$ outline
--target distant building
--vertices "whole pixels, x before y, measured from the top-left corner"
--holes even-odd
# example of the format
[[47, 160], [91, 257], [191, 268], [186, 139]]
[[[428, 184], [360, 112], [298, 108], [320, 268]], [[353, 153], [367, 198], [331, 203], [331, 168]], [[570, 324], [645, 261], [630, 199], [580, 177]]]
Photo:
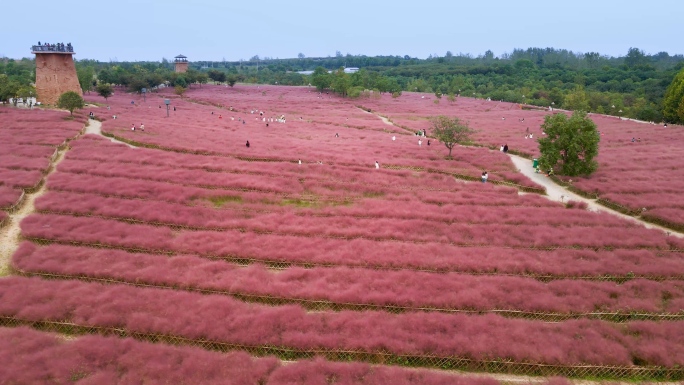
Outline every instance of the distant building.
[[82, 90], [77, 75], [73, 58], [74, 52], [71, 43], [65, 45], [61, 43], [53, 44], [40, 44], [32, 46], [32, 53], [36, 56], [35, 60], [36, 66], [36, 83], [37, 101], [46, 104], [55, 105], [61, 94], [68, 91], [73, 91], [82, 96]]
[[[344, 73], [351, 74], [355, 73], [359, 71], [359, 68], [357, 67], [345, 67], [344, 69]], [[310, 70], [306, 70], [308, 71], [297, 71], [298, 74], [307, 75], [312, 75], [314, 71]], [[329, 70], [328, 73], [332, 73], [336, 71]]]
[[187, 57], [181, 54], [182, 55], [179, 55], [174, 58], [175, 70], [176, 73], [183, 73], [187, 72], [188, 68], [188, 64]]

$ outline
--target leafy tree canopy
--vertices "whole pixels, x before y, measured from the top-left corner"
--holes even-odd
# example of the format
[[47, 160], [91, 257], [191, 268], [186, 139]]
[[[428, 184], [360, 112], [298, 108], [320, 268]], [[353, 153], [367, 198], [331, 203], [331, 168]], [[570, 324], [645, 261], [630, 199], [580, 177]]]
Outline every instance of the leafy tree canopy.
[[174, 88], [175, 93], [181, 97], [182, 98], [184, 94], [187, 90], [185, 87], [178, 85], [177, 84]]
[[83, 108], [85, 104], [84, 99], [77, 93], [73, 91], [69, 91], [60, 95], [60, 96], [57, 102], [57, 106], [64, 109], [68, 110], [72, 116], [74, 110]]
[[101, 96], [105, 98], [105, 100], [113, 94], [113, 89], [111, 85], [112, 84], [104, 83], [99, 83], [96, 88], [96, 92]]
[[546, 135], [538, 140], [541, 154], [539, 161], [540, 167], [544, 170], [552, 170], [560, 174], [569, 176], [588, 175], [596, 171], [598, 164], [594, 159], [598, 154], [598, 149], [600, 138], [596, 125], [583, 111], [575, 111], [569, 119], [564, 112], [546, 116], [541, 127]]
[[434, 136], [449, 149], [449, 153], [448, 157], [451, 157], [452, 150], [456, 144], [468, 142], [471, 136], [475, 131], [457, 117], [453, 118], [450, 118], [446, 116], [438, 116], [431, 119], [432, 123], [431, 130]]
[[663, 116], [667, 122], [684, 124], [684, 67], [675, 77], [667, 89], [665, 95], [663, 102]]
[[322, 91], [327, 88], [329, 88], [332, 82], [332, 77], [324, 67], [318, 66], [320, 67], [316, 67], [312, 75], [312, 79], [311, 83], [316, 87], [318, 91]]

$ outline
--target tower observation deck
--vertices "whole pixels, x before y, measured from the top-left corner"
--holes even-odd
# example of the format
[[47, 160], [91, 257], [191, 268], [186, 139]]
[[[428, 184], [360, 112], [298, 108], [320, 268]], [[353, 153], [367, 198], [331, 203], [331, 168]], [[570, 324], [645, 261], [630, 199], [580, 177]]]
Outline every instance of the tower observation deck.
[[179, 55], [174, 58], [175, 72], [179, 73], [183, 73], [187, 72], [188, 68], [188, 62], [187, 57], [182, 55]]
[[31, 47], [31, 51], [36, 57], [36, 82], [37, 100], [42, 103], [54, 105], [57, 101], [62, 93], [69, 91], [73, 91], [82, 96], [82, 92], [76, 72], [75, 65], [73, 61], [74, 50], [71, 43], [66, 44], [60, 43], [50, 44], [46, 43], [42, 44], [40, 43]]

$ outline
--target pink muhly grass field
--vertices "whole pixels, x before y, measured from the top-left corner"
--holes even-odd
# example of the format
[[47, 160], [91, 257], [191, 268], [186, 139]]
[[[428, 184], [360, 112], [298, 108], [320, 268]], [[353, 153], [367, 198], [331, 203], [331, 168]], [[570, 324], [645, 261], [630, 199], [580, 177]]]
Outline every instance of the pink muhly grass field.
[[[442, 245], [517, 247], [570, 247], [593, 248], [598, 247], [670, 249], [671, 245], [679, 245], [676, 240], [663, 237], [658, 230], [649, 230], [635, 226], [620, 228], [602, 226], [552, 229], [539, 225], [469, 224], [453, 223], [449, 225], [425, 221], [396, 221], [388, 219], [359, 219], [350, 217], [306, 218], [289, 213], [282, 216], [264, 215], [258, 219], [236, 219], [231, 225], [230, 230], [241, 230], [238, 234], [228, 231], [182, 230], [173, 235], [170, 228], [138, 224], [129, 224], [113, 220], [45, 214], [28, 216], [22, 223], [22, 232], [33, 237], [90, 242], [100, 241], [115, 246], [132, 246], [148, 247], [164, 245], [178, 252], [199, 253], [214, 253], [230, 239], [259, 237], [264, 234], [293, 236], [303, 241], [328, 238], [348, 240], [359, 238], [377, 241], [411, 243], [436, 243]], [[161, 238], [149, 237], [153, 234]]]
[[361, 363], [346, 363], [330, 362], [319, 358], [312, 360], [305, 360], [281, 366], [273, 372], [267, 383], [268, 385], [275, 384], [324, 384], [328, 383], [343, 384], [375, 384], [380, 385], [389, 384], [406, 385], [411, 384], [496, 385], [500, 382], [484, 377], [469, 377], [452, 374], [444, 374], [433, 371], [409, 370], [396, 367], [380, 366], [372, 366]]
[[[677, 253], [658, 255], [656, 250], [547, 250], [510, 249], [506, 246], [492, 247], [460, 247], [444, 243], [381, 242], [367, 239], [356, 239], [348, 240], [323, 237], [312, 230], [310, 236], [265, 234], [234, 231], [175, 231], [170, 228], [101, 219], [47, 214], [34, 214], [21, 221], [22, 234], [28, 237], [69, 242], [73, 241], [119, 247], [161, 251], [184, 254], [196, 254], [207, 257], [232, 257], [272, 261], [394, 268], [410, 268], [475, 272], [549, 273], [564, 276], [608, 274], [667, 277], [681, 274], [682, 257]], [[657, 261], [657, 263], [643, 263], [646, 261]]]
[[[166, 90], [143, 99], [123, 92], [107, 100], [111, 110], [93, 108], [107, 133], [155, 148], [132, 149], [91, 134], [70, 142], [64, 159], [47, 180], [47, 193], [36, 200], [36, 211], [20, 223], [24, 239], [41, 238], [69, 245], [23, 243], [11, 262], [18, 271], [108, 279], [163, 286], [168, 289], [143, 288], [122, 284], [99, 285], [72, 279], [51, 280], [11, 277], [0, 280], [0, 315], [32, 320], [55, 320], [259, 346], [270, 345], [307, 349], [387, 351], [397, 354], [427, 354], [550, 364], [663, 365], [669, 367], [684, 364], [684, 322], [636, 322], [620, 324], [584, 319], [554, 323], [476, 315], [410, 311], [399, 315], [381, 311], [308, 312], [296, 305], [266, 306], [239, 300], [227, 294], [203, 295], [193, 290], [217, 291], [246, 295], [352, 303], [483, 311], [501, 309], [570, 314], [607, 311], [677, 313], [684, 309], [682, 278], [684, 241], [609, 215], [589, 212], [580, 207], [570, 209], [535, 194], [520, 194], [517, 188], [478, 182], [481, 171], [488, 170], [491, 181], [536, 186], [518, 172], [505, 154], [480, 147], [455, 147], [453, 160], [445, 159], [447, 148], [435, 141], [418, 145], [414, 130], [430, 127], [426, 117], [441, 114], [463, 117], [480, 130], [475, 137], [480, 144], [496, 147], [506, 142], [512, 150], [534, 155], [536, 140], [524, 139], [524, 124], [536, 124], [535, 137], [546, 112], [521, 110], [515, 105], [460, 98], [453, 104], [444, 99], [438, 104], [409, 92], [399, 98], [344, 100], [312, 92], [307, 87], [239, 86], [232, 88], [212, 86], [193, 87], [182, 100]], [[16, 115], [0, 134], [0, 155], [0, 203], [18, 200], [15, 185], [41, 172], [59, 144], [82, 129], [82, 123], [62, 120], [63, 112], [44, 115]], [[642, 155], [630, 154], [594, 187], [592, 178], [572, 180], [576, 187], [593, 189], [617, 201], [625, 197], [641, 203], [655, 202], [645, 213], [676, 217], [678, 182], [659, 186], [660, 171], [645, 175], [642, 167], [629, 168], [629, 158], [647, 164], [658, 150], [642, 138]], [[322, 372], [341, 380], [365, 373], [368, 366], [306, 362], [299, 368], [289, 365], [277, 384], [296, 377], [317, 382]], [[218, 361], [181, 349], [176, 353], [149, 353], [150, 373], [165, 365], [164, 357], [190, 355], [186, 372]], [[603, 145], [625, 150], [621, 135], [638, 135], [616, 120], [599, 122]], [[245, 357], [245, 382], [283, 369]], [[211, 381], [231, 373], [227, 368], [187, 375], [192, 379]], [[129, 340], [107, 339], [102, 357], [115, 356]], [[405, 373], [376, 370], [378, 382], [405, 381]], [[406, 128], [389, 125], [356, 105], [369, 107]], [[162, 98], [170, 98], [177, 110], [167, 119]], [[601, 190], [622, 172], [627, 177], [610, 191]], [[142, 353], [131, 353], [131, 372], [140, 366]], [[293, 264], [280, 270], [268, 269], [259, 262]], [[602, 278], [627, 280], [622, 284], [598, 281]], [[107, 383], [111, 373], [104, 369], [100, 383]], [[669, 151], [660, 161], [671, 167]], [[286, 123], [269, 120], [285, 114]], [[129, 128], [145, 123], [145, 132]]]
[[10, 207], [17, 203], [21, 197], [23, 192], [21, 189], [15, 188], [9, 187], [11, 186], [0, 185], [0, 209], [5, 209]]
[[[66, 320], [82, 325], [122, 328], [137, 332], [178, 335], [193, 339], [205, 339], [238, 344], [287, 346], [300, 349], [322, 349], [375, 351], [386, 350], [396, 354], [434, 354], [440, 356], [459, 356], [477, 359], [511, 359], [518, 361], [568, 365], [592, 364], [599, 365], [631, 365], [634, 357], [638, 357], [640, 365], [659, 365], [670, 367], [684, 363], [684, 322], [641, 322], [619, 326], [601, 321], [577, 320], [554, 323], [502, 318], [494, 315], [477, 316], [430, 313], [411, 313], [396, 315], [380, 312], [307, 313], [297, 306], [272, 307], [246, 304], [224, 296], [194, 294], [177, 291], [114, 286], [66, 281], [48, 281], [32, 278], [11, 277], [0, 281], [0, 315], [27, 320]], [[648, 350], [636, 347], [647, 342]]]
[[[596, 123], [601, 136], [598, 160], [600, 168], [591, 177], [571, 177], [573, 186], [586, 192], [594, 193], [632, 209], [648, 208], [647, 210], [674, 208], [681, 200], [670, 196], [671, 191], [678, 192], [684, 189], [680, 150], [684, 141], [684, 134], [681, 130], [598, 114], [590, 114], [590, 118]], [[434, 96], [416, 93], [405, 93], [399, 98], [394, 100], [389, 98], [371, 99], [358, 102], [364, 106], [391, 118], [396, 123], [421, 129], [430, 127], [426, 117], [442, 114], [459, 117], [470, 122], [471, 126], [479, 131], [475, 137], [477, 142], [495, 148], [507, 143], [511, 150], [525, 154], [532, 158], [539, 156], [537, 139], [543, 136], [540, 126], [543, 122], [543, 117], [557, 112], [520, 109], [518, 104], [460, 97], [453, 103], [443, 100], [438, 104], [433, 103]], [[675, 218], [664, 213], [662, 218], [676, 224], [684, 224], [684, 214]], [[525, 139], [528, 127], [534, 139]], [[660, 211], [656, 211], [653, 217], [660, 218]], [[639, 139], [632, 143], [632, 138]]]
[[266, 219], [275, 223], [283, 216], [291, 224], [320, 218], [358, 221], [357, 225], [374, 220], [385, 219], [400, 220], [409, 223], [419, 220], [437, 226], [448, 226], [453, 223], [484, 224], [497, 222], [513, 225], [535, 225], [539, 223], [538, 218], [546, 218], [544, 222], [549, 226], [564, 227], [578, 226], [585, 227], [606, 226], [620, 228], [625, 227], [625, 222], [615, 217], [604, 214], [592, 216], [580, 210], [566, 211], [563, 216], [558, 216], [559, 207], [511, 206], [506, 207], [469, 205], [443, 205], [438, 213], [433, 211], [429, 204], [418, 202], [409, 206], [370, 199], [359, 200], [352, 205], [333, 206], [298, 210], [294, 211], [286, 205], [277, 204], [263, 205], [264, 194], [259, 201], [247, 201], [238, 194], [233, 198], [240, 203], [227, 202], [218, 207], [210, 202], [210, 197], [205, 196], [204, 201], [197, 199], [183, 205], [167, 201], [127, 199], [83, 192], [77, 194], [56, 189], [42, 196], [36, 202], [36, 208], [40, 211], [70, 213], [81, 215], [96, 215], [114, 218], [130, 218], [146, 222], [209, 228], [229, 228], [238, 226], [249, 227], [251, 217], [255, 227], [259, 225], [258, 221]]
[[2, 154], [4, 155], [0, 155], [0, 164], [2, 168], [11, 169], [43, 170], [47, 170], [50, 164], [49, 160], [45, 158], [31, 157], [18, 156], [12, 155], [6, 155]]
[[[493, 179], [502, 179], [496, 172], [511, 174], [515, 169], [510, 161], [502, 154], [481, 149], [462, 148], [453, 161], [445, 161], [440, 147], [435, 143], [431, 146], [418, 146], [417, 139], [412, 134], [387, 131], [388, 126], [372, 116], [349, 104], [336, 100], [332, 103], [326, 102], [325, 110], [313, 111], [319, 116], [324, 113], [326, 118], [336, 120], [334, 124], [316, 121], [316, 117], [300, 114], [315, 97], [304, 89], [290, 88], [285, 98], [294, 98], [284, 103], [278, 103], [275, 97], [260, 98], [259, 103], [279, 112], [266, 111], [265, 115], [289, 116], [285, 123], [271, 122], [268, 128], [258, 112], [264, 110], [254, 108], [250, 110], [235, 106], [233, 112], [211, 106], [200, 105], [177, 99], [172, 99], [178, 108], [170, 119], [166, 119], [164, 109], [158, 109], [158, 103], [153, 101], [134, 106], [112, 97], [113, 109], [118, 111], [118, 119], [104, 122], [102, 130], [136, 141], [178, 150], [202, 151], [208, 154], [266, 158], [313, 163], [321, 161], [325, 164], [349, 163], [371, 169], [376, 159], [383, 165], [399, 165], [415, 167], [431, 167], [453, 172], [476, 176], [484, 169], [490, 170]], [[132, 124], [140, 122], [145, 122], [146, 132], [129, 130]], [[217, 88], [209, 86], [204, 90], [192, 90], [193, 93], [211, 92]], [[533, 186], [528, 180], [518, 178], [517, 182]], [[244, 146], [247, 139], [252, 144], [249, 149]], [[361, 119], [363, 123], [350, 121], [346, 119]], [[231, 119], [244, 119], [246, 124]], [[398, 138], [395, 142], [390, 139], [392, 135]]]
[[17, 146], [34, 146], [52, 147], [53, 152], [55, 147], [63, 143], [66, 139], [75, 137], [83, 127], [83, 113], [76, 113], [73, 120], [65, 120], [66, 114], [62, 111], [53, 110], [31, 109], [3, 108], [0, 112], [0, 154], [17, 154], [12, 147]]
[[492, 379], [437, 373], [433, 371], [409, 369], [360, 363], [343, 363], [326, 361], [321, 358], [291, 362], [284, 364], [272, 357], [255, 358], [243, 352], [208, 352], [200, 348], [168, 346], [137, 341], [129, 338], [93, 336], [82, 336], [65, 341], [56, 335], [40, 332], [24, 327], [0, 329], [0, 358], [5, 364], [5, 369], [0, 374], [0, 382], [26, 384], [55, 382], [64, 383], [75, 381], [92, 384], [138, 383], [143, 379], [151, 383], [167, 383], [226, 384], [227, 378], [231, 384], [261, 384], [265, 385], [294, 384], [321, 384], [333, 381], [339, 384], [358, 384], [475, 385], [496, 385], [500, 383]]
[[43, 176], [40, 170], [7, 169], [0, 168], [0, 181], [6, 186], [17, 189], [22, 188], [29, 188], [33, 187], [39, 183]]
[[340, 303], [386, 305], [474, 310], [515, 310], [565, 313], [603, 311], [646, 312], [665, 312], [676, 313], [684, 309], [684, 287], [680, 281], [657, 282], [645, 280], [633, 280], [623, 284], [574, 280], [556, 280], [547, 284], [528, 278], [497, 276], [475, 276], [451, 273], [444, 274], [410, 271], [382, 271], [359, 268], [289, 268], [275, 273], [259, 265], [242, 267], [219, 261], [212, 261], [188, 255], [174, 257], [109, 250], [57, 245], [38, 247], [25, 241], [13, 256], [13, 267], [26, 272], [39, 272], [112, 279], [178, 288], [189, 288], [296, 299], [325, 300]]
[[233, 384], [254, 384], [266, 380], [280, 364], [275, 358], [254, 358], [243, 352], [216, 353], [193, 347], [179, 347], [141, 342], [128, 338], [93, 336], [83, 336], [67, 341], [56, 335], [39, 332], [25, 327], [0, 329], [0, 358], [6, 364], [0, 374], [0, 383], [7, 384], [83, 383], [94, 384], [135, 384], [145, 382], [161, 384], [168, 383], [225, 384], [228, 377]]

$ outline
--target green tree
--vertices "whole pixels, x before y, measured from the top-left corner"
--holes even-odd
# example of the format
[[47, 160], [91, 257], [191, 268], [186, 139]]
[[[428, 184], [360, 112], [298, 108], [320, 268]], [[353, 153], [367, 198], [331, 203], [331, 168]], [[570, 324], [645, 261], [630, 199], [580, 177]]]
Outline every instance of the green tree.
[[85, 103], [83, 98], [77, 93], [73, 91], [69, 91], [60, 95], [60, 96], [57, 102], [57, 107], [65, 109], [69, 111], [72, 116], [75, 109], [80, 109], [84, 107]]
[[187, 89], [186, 88], [179, 85], [176, 85], [174, 89], [175, 93], [181, 97], [182, 98]]
[[18, 97], [26, 99], [32, 97], [36, 95], [36, 90], [34, 86], [30, 85], [26, 85], [19, 88], [18, 93]]
[[179, 86], [183, 88], [186, 88], [188, 84], [185, 77], [181, 76], [178, 76], [173, 83], [174, 86]]
[[675, 77], [667, 89], [663, 101], [663, 116], [666, 122], [684, 124], [684, 67]]
[[16, 107], [17, 101], [17, 97], [19, 96], [19, 92], [21, 88], [21, 84], [17, 81], [9, 78], [6, 74], [0, 74], [0, 101], [7, 101], [12, 98], [14, 98], [14, 103]]
[[226, 73], [218, 70], [213, 70], [213, 69], [208, 71], [208, 75], [210, 79], [217, 83], [221, 83], [226, 81]]
[[335, 92], [343, 96], [346, 96], [351, 83], [349, 76], [345, 73], [343, 68], [339, 68], [332, 77], [332, 80], [330, 86]]
[[540, 167], [544, 170], [552, 170], [560, 174], [569, 176], [588, 175], [592, 173], [597, 169], [598, 165], [594, 159], [598, 154], [598, 149], [600, 138], [596, 125], [583, 111], [575, 111], [569, 119], [566, 114], [560, 113], [545, 117], [544, 122], [541, 127], [546, 135], [538, 140], [541, 155], [539, 159]]
[[332, 79], [330, 74], [328, 72], [324, 67], [318, 66], [320, 67], [316, 67], [313, 73], [311, 82], [316, 88], [319, 92], [325, 89], [330, 87]]
[[99, 83], [96, 88], [96, 92], [106, 100], [113, 94], [113, 89], [111, 85], [112, 84], [104, 83]]
[[589, 100], [586, 93], [582, 87], [577, 86], [574, 90], [566, 95], [563, 102], [563, 107], [566, 109], [576, 111], [589, 111]]
[[94, 78], [95, 72], [94, 68], [91, 66], [79, 66], [77, 69], [77, 77], [83, 92], [90, 92], [92, 88], [92, 82]]
[[224, 75], [224, 81], [227, 81], [228, 85], [232, 88], [236, 83], [237, 81], [237, 77], [234, 75], [232, 74], [226, 77]]
[[633, 68], [642, 65], [647, 64], [648, 60], [644, 52], [638, 48], [630, 47], [627, 55], [624, 60], [627, 67]]
[[207, 74], [205, 73], [199, 73], [196, 77], [197, 82], [200, 84], [200, 89], [202, 84], [206, 84], [208, 82], [209, 78]]
[[469, 141], [471, 136], [475, 131], [457, 117], [453, 118], [440, 115], [431, 119], [432, 123], [431, 130], [435, 137], [445, 145], [449, 149], [449, 153], [448, 157], [451, 158], [452, 149], [459, 143], [464, 143]]

